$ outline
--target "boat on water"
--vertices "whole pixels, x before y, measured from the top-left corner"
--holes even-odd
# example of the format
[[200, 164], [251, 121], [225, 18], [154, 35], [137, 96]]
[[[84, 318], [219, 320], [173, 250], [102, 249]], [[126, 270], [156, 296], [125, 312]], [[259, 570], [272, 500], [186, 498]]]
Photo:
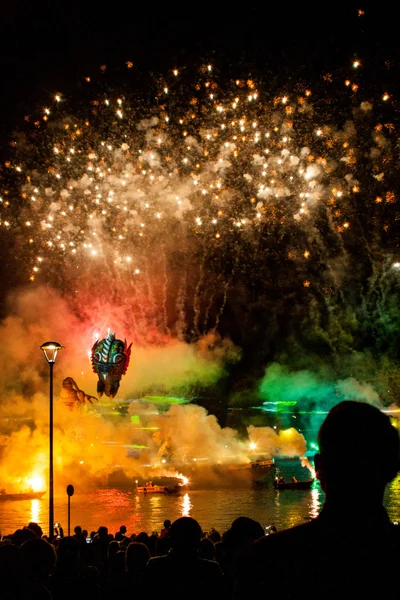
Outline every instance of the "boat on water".
[[310, 489], [314, 481], [314, 479], [305, 480], [301, 481], [293, 480], [289, 481], [279, 480], [275, 479], [273, 483], [274, 488], [277, 490], [287, 490]]
[[138, 493], [149, 494], [157, 493], [170, 494], [178, 494], [181, 492], [182, 486], [180, 485], [167, 486], [161, 485], [154, 485], [151, 481], [142, 486], [137, 486], [136, 489]]
[[[248, 484], [253, 481], [257, 480], [270, 479], [276, 475], [274, 459], [265, 459], [242, 463], [225, 463], [225, 462], [210, 464], [205, 463], [201, 464], [197, 462], [188, 475], [192, 482], [202, 478], [207, 480], [207, 474], [211, 480], [212, 475], [219, 478], [219, 483], [228, 482], [241, 481]], [[183, 467], [181, 470], [184, 471]]]
[[[252, 477], [256, 477], [265, 473], [268, 472], [274, 471], [275, 464], [273, 459], [259, 459], [251, 462], [226, 465], [225, 466], [226, 469], [231, 472], [247, 471], [251, 473]], [[223, 469], [224, 465], [221, 465]]]
[[14, 493], [7, 493], [4, 491], [0, 490], [0, 501], [17, 501], [24, 500], [41, 499], [46, 492], [44, 491], [38, 492]]

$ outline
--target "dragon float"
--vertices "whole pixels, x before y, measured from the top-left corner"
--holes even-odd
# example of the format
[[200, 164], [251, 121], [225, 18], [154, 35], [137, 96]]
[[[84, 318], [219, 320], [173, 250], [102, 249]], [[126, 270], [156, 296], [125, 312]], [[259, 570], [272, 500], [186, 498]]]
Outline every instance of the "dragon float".
[[109, 333], [105, 339], [95, 341], [91, 351], [91, 362], [93, 370], [98, 375], [97, 392], [100, 397], [104, 394], [109, 397], [115, 397], [119, 388], [121, 378], [126, 372], [129, 366], [132, 343], [128, 346], [126, 340], [116, 339], [115, 334]]
[[97, 401], [97, 398], [88, 394], [79, 388], [75, 380], [71, 377], [67, 377], [63, 380], [62, 387], [60, 394], [60, 401], [71, 410], [78, 406], [81, 406], [88, 403], [93, 404], [93, 401]]

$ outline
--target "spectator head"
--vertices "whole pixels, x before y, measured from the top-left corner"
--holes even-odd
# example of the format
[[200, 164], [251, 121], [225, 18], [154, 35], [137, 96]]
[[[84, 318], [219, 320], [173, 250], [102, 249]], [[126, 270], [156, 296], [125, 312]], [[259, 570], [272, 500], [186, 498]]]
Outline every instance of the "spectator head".
[[20, 547], [21, 569], [21, 576], [31, 581], [45, 582], [52, 571], [56, 563], [56, 553], [54, 547], [45, 540], [36, 538], [25, 541]]
[[150, 553], [148, 548], [145, 544], [138, 542], [130, 542], [126, 550], [125, 560], [126, 568], [127, 572], [133, 573], [138, 571], [143, 572], [147, 563], [150, 558]]
[[24, 529], [17, 529], [12, 535], [11, 539], [12, 543], [18, 546], [20, 546], [26, 541], [32, 539], [38, 539], [37, 536], [34, 531], [26, 527], [22, 528]]
[[80, 527], [79, 525], [75, 527], [74, 530], [75, 535], [82, 535], [82, 530], [81, 525]]
[[110, 559], [115, 556], [120, 549], [120, 546], [118, 541], [116, 540], [111, 540], [108, 546], [108, 556]]
[[34, 531], [38, 538], [41, 538], [43, 535], [43, 531], [39, 524], [35, 522], [31, 522], [28, 524], [28, 528], [33, 531]]
[[181, 517], [172, 523], [170, 530], [170, 537], [171, 547], [175, 550], [181, 552], [192, 552], [198, 549], [202, 535], [202, 531], [198, 522], [194, 519], [190, 517]]
[[141, 531], [136, 537], [136, 541], [142, 543], [144, 543], [149, 549], [150, 543], [150, 538], [147, 532]]
[[81, 544], [76, 538], [71, 536], [61, 538], [57, 547], [57, 564], [65, 566], [67, 565], [71, 566], [75, 566], [79, 561], [81, 548]]
[[121, 525], [118, 532], [115, 535], [115, 539], [120, 542], [123, 540], [127, 531], [127, 529], [125, 525]]
[[204, 538], [200, 540], [199, 549], [199, 556], [202, 558], [209, 560], [214, 560], [215, 558], [215, 547], [213, 541], [208, 537], [209, 538]]
[[382, 495], [386, 484], [394, 478], [400, 469], [399, 436], [397, 431], [391, 424], [389, 417], [378, 409], [367, 403], [354, 401], [343, 401], [331, 409], [321, 427], [318, 434], [319, 453], [315, 455], [315, 466], [317, 475], [325, 492], [332, 490], [358, 488], [361, 480], [368, 480], [369, 494], [374, 497], [370, 492], [375, 489], [378, 495]]
[[169, 519], [165, 519], [163, 524], [165, 529], [169, 529], [171, 526], [171, 521]]
[[234, 520], [230, 528], [225, 533], [223, 537], [224, 544], [234, 548], [250, 544], [261, 537], [265, 535], [264, 529], [260, 523], [248, 517], [241, 516]]
[[221, 536], [219, 532], [213, 528], [211, 528], [210, 533], [209, 531], [208, 537], [214, 544], [220, 541], [221, 541]]
[[107, 537], [108, 535], [108, 528], [104, 526], [100, 526], [97, 533], [99, 537]]

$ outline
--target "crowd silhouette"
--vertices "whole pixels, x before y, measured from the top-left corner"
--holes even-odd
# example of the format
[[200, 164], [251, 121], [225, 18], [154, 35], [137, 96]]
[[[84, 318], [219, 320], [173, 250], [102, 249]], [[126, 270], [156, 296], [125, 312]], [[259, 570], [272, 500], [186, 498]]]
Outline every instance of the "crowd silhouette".
[[395, 478], [400, 469], [399, 438], [397, 430], [381, 410], [363, 402], [348, 401], [340, 403], [330, 411], [319, 431], [319, 452], [315, 457], [316, 474], [325, 493], [325, 502], [320, 514], [309, 522], [281, 531], [271, 527], [268, 532], [256, 521], [245, 516], [236, 518], [227, 531], [221, 533], [213, 529], [205, 534], [195, 518], [182, 517], [173, 522], [166, 518], [159, 533], [128, 534], [123, 524], [115, 534], [102, 525], [90, 534], [77, 525], [72, 536], [65, 536], [61, 528], [53, 539], [48, 540], [37, 523], [30, 523], [0, 540], [0, 578], [2, 599], [77, 600], [92, 598], [110, 600], [126, 597], [144, 597], [156, 600], [165, 595], [174, 599], [245, 600], [251, 597], [269, 600], [295, 598], [312, 587], [320, 598], [392, 599], [399, 596], [400, 585], [397, 579], [397, 566], [400, 555], [400, 526], [391, 522], [382, 502], [386, 485]]

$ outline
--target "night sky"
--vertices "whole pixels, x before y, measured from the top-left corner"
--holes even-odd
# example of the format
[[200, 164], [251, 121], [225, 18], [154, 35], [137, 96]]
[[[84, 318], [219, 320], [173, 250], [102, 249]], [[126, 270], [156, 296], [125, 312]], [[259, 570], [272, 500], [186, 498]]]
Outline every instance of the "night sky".
[[216, 59], [222, 68], [274, 78], [308, 76], [319, 77], [321, 72], [344, 65], [356, 55], [368, 59], [368, 65], [379, 69], [386, 60], [395, 61], [400, 57], [396, 38], [396, 25], [387, 3], [380, 3], [379, 8], [369, 9], [359, 17], [360, 5], [330, 8], [320, 4], [309, 7], [300, 4], [291, 8], [279, 7], [279, 3], [247, 4], [236, 11], [231, 6], [221, 7], [212, 3], [186, 4], [182, 10], [166, 7], [157, 8], [114, 3], [105, 10], [96, 2], [57, 2], [44, 0], [34, 3], [23, 1], [5, 4], [2, 8], [1, 29], [2, 127], [10, 126], [36, 102], [43, 102], [46, 96], [61, 87], [75, 86], [82, 76], [95, 73], [104, 63], [110, 67], [132, 60], [138, 70], [160, 73], [174, 65]]

